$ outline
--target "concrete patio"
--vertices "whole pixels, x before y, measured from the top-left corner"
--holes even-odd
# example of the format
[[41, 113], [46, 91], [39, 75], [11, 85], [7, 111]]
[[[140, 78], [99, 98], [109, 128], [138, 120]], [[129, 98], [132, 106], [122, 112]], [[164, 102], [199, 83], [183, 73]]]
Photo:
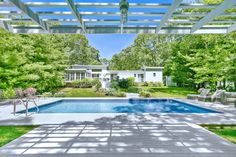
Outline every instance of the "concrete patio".
[[204, 157], [234, 157], [236, 153], [236, 145], [232, 144], [221, 138], [196, 125], [183, 123], [181, 124], [148, 124], [128, 125], [116, 124], [94, 125], [90, 124], [78, 125], [43, 125], [33, 130], [12, 142], [1, 148], [0, 151], [1, 157], [18, 156], [26, 157], [57, 156], [72, 156], [91, 157], [95, 156], [100, 157], [116, 157], [120, 156], [129, 157], [133, 156], [140, 157], [150, 157], [154, 156], [173, 157], [195, 157], [199, 156]]
[[[6, 145], [0, 149], [0, 156], [7, 157], [16, 156], [28, 157], [55, 156], [59, 157], [70, 156], [74, 156], [91, 157], [95, 156], [108, 157], [116, 157], [120, 156], [129, 157], [133, 156], [140, 157], [160, 157], [195, 157], [199, 156], [208, 157], [234, 157], [236, 153], [236, 145], [229, 142], [197, 125], [198, 124], [236, 124], [236, 110], [230, 106], [224, 106], [220, 104], [208, 103], [201, 103], [193, 101], [183, 100], [184, 101], [199, 106], [220, 111], [223, 113], [190, 114], [166, 113], [143, 113], [139, 114], [111, 113], [79, 113], [59, 114], [55, 113], [51, 114], [42, 113], [38, 114], [32, 113], [28, 116], [24, 114], [16, 114], [15, 117], [12, 113], [13, 105], [0, 106], [0, 125], [42, 125], [35, 129]], [[43, 104], [60, 100], [59, 98], [51, 98], [49, 99], [42, 99], [38, 100], [39, 106]], [[18, 111], [25, 109], [21, 106], [18, 106]], [[32, 103], [29, 107], [34, 107]]]

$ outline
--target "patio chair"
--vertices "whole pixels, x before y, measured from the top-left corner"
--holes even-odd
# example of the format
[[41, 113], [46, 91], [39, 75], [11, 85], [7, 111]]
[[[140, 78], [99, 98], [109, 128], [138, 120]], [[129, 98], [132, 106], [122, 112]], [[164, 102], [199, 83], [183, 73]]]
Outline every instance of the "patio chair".
[[221, 102], [223, 92], [225, 91], [223, 90], [216, 90], [212, 95], [198, 96], [198, 101], [211, 102]]
[[198, 99], [199, 96], [205, 96], [209, 94], [210, 90], [208, 89], [203, 89], [199, 90], [200, 92], [200, 94], [189, 94], [187, 95], [187, 99], [194, 100]]

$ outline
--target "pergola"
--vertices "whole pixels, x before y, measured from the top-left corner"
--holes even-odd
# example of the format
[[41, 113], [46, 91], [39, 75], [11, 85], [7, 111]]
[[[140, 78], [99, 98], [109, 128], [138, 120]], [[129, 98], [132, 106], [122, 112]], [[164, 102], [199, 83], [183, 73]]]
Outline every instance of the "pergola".
[[[129, 4], [128, 19], [126, 23], [123, 23], [119, 6], [120, 0], [47, 0], [3, 0], [0, 4], [0, 27], [14, 33], [71, 33], [94, 34], [125, 33], [123, 34], [142, 33], [173, 34], [225, 34], [236, 30], [236, 0], [224, 0], [224, 3], [207, 5], [198, 0], [151, 0], [128, 0]], [[230, 10], [235, 9], [235, 12], [229, 11]]]

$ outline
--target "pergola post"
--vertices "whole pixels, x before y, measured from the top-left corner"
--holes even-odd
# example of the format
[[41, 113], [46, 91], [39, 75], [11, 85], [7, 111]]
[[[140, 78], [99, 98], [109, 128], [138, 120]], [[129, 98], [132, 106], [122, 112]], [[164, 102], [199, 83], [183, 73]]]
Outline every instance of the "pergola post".
[[47, 32], [51, 32], [49, 30], [49, 28], [46, 22], [42, 21], [38, 15], [39, 14], [34, 13], [29, 7], [19, 0], [9, 0], [11, 3], [23, 12], [28, 16], [35, 22], [43, 29]]
[[86, 33], [86, 28], [84, 22], [82, 18], [82, 15], [78, 12], [77, 7], [74, 3], [74, 0], [66, 0], [68, 5], [72, 11], [73, 15], [75, 16], [80, 23], [81, 28], [83, 33]]
[[166, 22], [168, 22], [168, 20], [179, 6], [181, 4], [182, 0], [174, 0], [171, 5], [168, 9], [168, 10], [162, 19], [160, 23], [156, 28], [156, 33], [160, 33], [159, 32]]
[[199, 29], [206, 24], [210, 22], [216, 17], [222, 13], [227, 9], [231, 7], [236, 4], [236, 0], [226, 0], [223, 2], [213, 10], [204, 17], [193, 26], [191, 30], [191, 33], [193, 33]]

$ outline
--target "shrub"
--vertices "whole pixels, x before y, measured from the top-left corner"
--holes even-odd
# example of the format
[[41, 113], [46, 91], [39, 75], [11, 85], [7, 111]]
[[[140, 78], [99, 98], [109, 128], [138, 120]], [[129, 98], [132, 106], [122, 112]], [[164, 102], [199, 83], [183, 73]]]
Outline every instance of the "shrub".
[[23, 98], [25, 95], [24, 90], [23, 92], [22, 88], [16, 88], [15, 90], [15, 94], [17, 98]]
[[107, 89], [101, 88], [101, 90], [100, 88], [98, 92], [102, 93], [106, 93]]
[[46, 97], [50, 97], [54, 95], [50, 92], [46, 92], [42, 94], [42, 95]]
[[99, 91], [103, 93], [105, 93], [105, 95], [109, 96], [124, 97], [126, 96], [126, 93], [115, 90], [117, 89], [111, 88], [109, 89], [100, 89]]
[[117, 90], [113, 88], [109, 88], [111, 89], [105, 90], [105, 95], [110, 96], [114, 96], [116, 91]]
[[149, 97], [151, 97], [151, 93], [147, 91], [141, 91], [139, 92], [140, 96], [148, 98]]
[[29, 87], [31, 88], [28, 88], [23, 91], [26, 97], [27, 96], [32, 96], [36, 94], [37, 90], [35, 88]]
[[98, 91], [101, 87], [102, 85], [99, 79], [89, 79], [85, 78], [87, 79], [77, 80], [72, 82], [68, 84], [66, 85], [68, 85], [75, 88], [89, 88], [96, 87], [94, 88]]
[[145, 82], [141, 85], [144, 86], [157, 87], [162, 87], [165, 85], [161, 82]]
[[117, 89], [118, 90], [119, 89], [119, 85], [118, 81], [113, 80], [110, 85], [110, 88]]
[[102, 84], [99, 79], [93, 79], [92, 82], [92, 86], [96, 89], [94, 90], [99, 91], [100, 88], [101, 90]]
[[147, 82], [145, 82], [141, 85], [144, 86], [149, 86], [149, 83]]
[[129, 87], [127, 90], [127, 92], [132, 93], [138, 93], [139, 92], [139, 88], [137, 87]]
[[128, 80], [126, 79], [120, 79], [118, 82], [118, 86], [121, 88], [128, 88], [129, 86]]
[[6, 99], [13, 98], [15, 95], [15, 90], [10, 88], [5, 90], [4, 90], [2, 94], [2, 97]]
[[93, 80], [89, 79], [81, 79], [83, 80], [79, 80], [78, 83], [78, 87], [81, 88], [92, 88], [94, 83]]
[[165, 85], [161, 82], [157, 82], [154, 84], [158, 87], [163, 87]]
[[131, 77], [126, 79], [121, 79], [118, 81], [118, 85], [121, 89], [122, 88], [126, 89], [135, 85], [134, 80], [135, 82], [135, 78]]
[[57, 97], [65, 97], [66, 95], [66, 93], [62, 92], [57, 92], [59, 93], [55, 93], [54, 96]]
[[3, 92], [0, 88], [0, 101], [3, 97]]
[[121, 97], [126, 97], [126, 93], [118, 91], [117, 90], [114, 94], [114, 96]]
[[134, 83], [135, 79], [134, 77], [130, 77], [126, 79], [128, 80], [128, 86], [131, 87], [131, 86], [135, 86], [135, 81]]

